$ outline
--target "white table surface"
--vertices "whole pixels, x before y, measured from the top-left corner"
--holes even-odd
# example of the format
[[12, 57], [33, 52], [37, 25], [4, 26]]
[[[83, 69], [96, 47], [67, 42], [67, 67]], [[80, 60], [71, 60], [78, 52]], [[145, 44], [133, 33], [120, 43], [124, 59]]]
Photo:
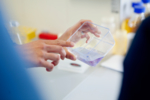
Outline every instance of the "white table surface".
[[[109, 69], [102, 67], [101, 68], [100, 64], [96, 67], [90, 67], [86, 72], [82, 74], [71, 72], [60, 70], [56, 68], [54, 68], [52, 72], [45, 72], [47, 71], [43, 68], [32, 68], [28, 69], [36, 83], [36, 87], [37, 86], [40, 93], [43, 97], [44, 100], [116, 100], [118, 96], [121, 84], [122, 78], [122, 73]], [[101, 61], [103, 62], [105, 59]]]

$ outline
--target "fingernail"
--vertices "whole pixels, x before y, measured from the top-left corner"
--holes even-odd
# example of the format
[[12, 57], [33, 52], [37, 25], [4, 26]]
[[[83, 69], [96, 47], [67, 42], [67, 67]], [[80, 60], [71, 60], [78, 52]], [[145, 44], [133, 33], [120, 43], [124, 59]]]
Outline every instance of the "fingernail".
[[64, 57], [61, 57], [61, 60], [64, 60]]
[[71, 60], [76, 60], [76, 58], [75, 57], [71, 57]]
[[74, 57], [71, 57], [71, 60], [74, 60]]
[[49, 72], [50, 71], [47, 67], [46, 70], [47, 71]]
[[55, 65], [56, 67], [56, 62], [52, 62], [54, 68]]
[[75, 45], [73, 42], [69, 43], [73, 46]]

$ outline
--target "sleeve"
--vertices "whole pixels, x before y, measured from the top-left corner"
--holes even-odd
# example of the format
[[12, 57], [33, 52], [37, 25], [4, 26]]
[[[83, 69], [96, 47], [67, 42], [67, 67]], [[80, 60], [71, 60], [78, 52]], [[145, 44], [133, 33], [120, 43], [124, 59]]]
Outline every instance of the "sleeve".
[[150, 100], [149, 92], [150, 88], [150, 80], [149, 82], [150, 76], [150, 17], [143, 21], [141, 25], [137, 31], [134, 39], [128, 52], [124, 61], [124, 69], [122, 85], [120, 92], [119, 100]]
[[27, 66], [29, 65], [23, 61], [18, 53], [15, 49], [12, 42], [9, 37], [9, 35], [5, 27], [4, 26], [1, 14], [1, 11], [0, 13], [0, 100], [43, 100], [41, 96], [37, 90], [34, 83], [31, 79], [31, 78], [25, 69], [26, 65]]

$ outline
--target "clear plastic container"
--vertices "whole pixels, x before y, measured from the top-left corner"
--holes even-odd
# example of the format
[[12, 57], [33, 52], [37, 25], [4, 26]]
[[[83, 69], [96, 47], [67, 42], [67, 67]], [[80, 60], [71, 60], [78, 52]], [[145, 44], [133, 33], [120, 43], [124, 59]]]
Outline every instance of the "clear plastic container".
[[111, 34], [109, 29], [95, 24], [90, 22], [86, 22], [82, 24], [74, 33], [68, 40], [76, 44], [75, 45], [75, 46], [71, 48], [72, 47], [68, 47], [68, 50], [72, 53], [78, 57], [76, 58], [83, 62], [91, 66], [96, 66], [107, 54], [113, 47], [115, 43], [114, 39], [113, 38], [112, 34]]
[[145, 14], [144, 16], [145, 11], [145, 7], [143, 6], [135, 6], [134, 9], [134, 14], [129, 20], [128, 24], [131, 29], [130, 32], [134, 32], [132, 33], [136, 32], [137, 29], [141, 23], [145, 18]]
[[142, 0], [142, 2], [143, 2], [146, 9], [145, 13], [145, 17], [146, 17], [150, 16], [150, 0]]

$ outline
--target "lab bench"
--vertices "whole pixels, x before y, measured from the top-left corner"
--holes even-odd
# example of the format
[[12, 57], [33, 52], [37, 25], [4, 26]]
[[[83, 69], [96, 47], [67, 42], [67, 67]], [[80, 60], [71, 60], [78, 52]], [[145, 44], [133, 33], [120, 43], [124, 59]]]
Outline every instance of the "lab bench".
[[[37, 67], [38, 68], [32, 68], [28, 69], [29, 73], [31, 73], [32, 78], [35, 80], [36, 85], [38, 88], [39, 92], [43, 97], [44, 100], [117, 100], [117, 98], [119, 94], [120, 89], [122, 80], [122, 73], [106, 68], [102, 67], [100, 64], [96, 67], [91, 67], [84, 73], [77, 73], [66, 71], [60, 70], [56, 67], [57, 68], [54, 68], [52, 72], [46, 72], [45, 68], [41, 68]], [[102, 62], [109, 58], [110, 57], [108, 57], [101, 61]]]

